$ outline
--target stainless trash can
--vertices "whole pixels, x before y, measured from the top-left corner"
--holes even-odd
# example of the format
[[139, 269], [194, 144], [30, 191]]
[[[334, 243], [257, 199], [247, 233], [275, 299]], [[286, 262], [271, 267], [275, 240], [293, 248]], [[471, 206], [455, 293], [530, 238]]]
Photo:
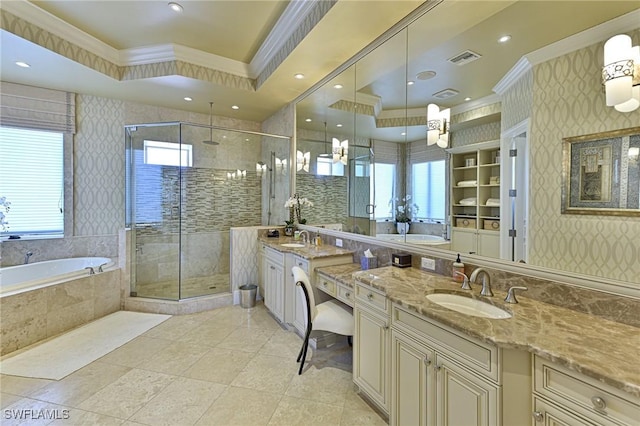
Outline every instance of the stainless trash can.
[[243, 308], [252, 308], [256, 305], [256, 300], [257, 286], [253, 284], [246, 284], [248, 285], [243, 285], [239, 287], [241, 299], [241, 303], [240, 303]]

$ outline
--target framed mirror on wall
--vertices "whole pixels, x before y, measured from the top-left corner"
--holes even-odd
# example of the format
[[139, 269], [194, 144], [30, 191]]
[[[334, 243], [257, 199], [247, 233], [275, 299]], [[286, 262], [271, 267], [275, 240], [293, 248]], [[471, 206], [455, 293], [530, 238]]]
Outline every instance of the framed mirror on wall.
[[[343, 130], [342, 136], [372, 149], [369, 196], [373, 207], [368, 226], [358, 226], [349, 208], [342, 230], [405, 243], [419, 236], [443, 239], [436, 245], [428, 246], [512, 261], [634, 283], [640, 267], [611, 268], [610, 256], [592, 253], [585, 262], [572, 247], [574, 223], [581, 231], [580, 242], [597, 237], [583, 220], [560, 212], [563, 137], [592, 133], [588, 128], [611, 129], [629, 128], [640, 119], [638, 110], [624, 115], [606, 107], [599, 77], [602, 69], [602, 46], [607, 37], [621, 31], [631, 35], [635, 45], [640, 37], [637, 8], [625, 1], [601, 2], [442, 2], [424, 14], [416, 13], [387, 33], [385, 38], [345, 64], [353, 85], [337, 95], [334, 87], [344, 71], [330, 77], [301, 98], [296, 106], [298, 142], [303, 143], [305, 132], [316, 131], [321, 142], [323, 117], [344, 113], [354, 126]], [[607, 237], [602, 249], [623, 246], [625, 251], [639, 253], [638, 243], [617, 232], [620, 223], [599, 222], [616, 237]], [[430, 123], [429, 105], [436, 105], [438, 113], [450, 110], [445, 125], [438, 114], [437, 138], [447, 138], [446, 144], [430, 144], [428, 130]], [[404, 234], [397, 228], [398, 206], [411, 215], [408, 233]], [[347, 180], [347, 204], [364, 193]], [[637, 219], [624, 218], [624, 228], [640, 231]], [[513, 158], [509, 156], [511, 150], [524, 151], [525, 156]], [[457, 216], [467, 221], [471, 228], [458, 227]], [[493, 248], [482, 253], [487, 234]], [[342, 131], [329, 125], [329, 139]], [[456, 240], [456, 230], [467, 239]], [[475, 187], [455, 189], [461, 183]], [[315, 128], [305, 118], [321, 124]], [[581, 9], [580, 17], [575, 16], [576, 7]], [[476, 163], [467, 165], [467, 156]], [[559, 67], [567, 72], [554, 72]]]

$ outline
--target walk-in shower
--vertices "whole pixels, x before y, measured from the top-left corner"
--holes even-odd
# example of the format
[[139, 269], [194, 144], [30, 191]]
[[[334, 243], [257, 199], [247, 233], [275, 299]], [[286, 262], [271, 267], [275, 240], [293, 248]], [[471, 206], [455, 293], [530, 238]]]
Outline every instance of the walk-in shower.
[[[268, 162], [274, 149], [289, 153], [289, 138], [180, 122], [125, 126], [126, 144], [126, 222], [131, 231], [131, 296], [176, 300], [230, 292], [230, 259], [229, 228], [240, 226], [254, 226], [268, 223], [267, 214], [271, 200], [272, 180], [269, 173], [260, 173], [255, 165]], [[280, 179], [284, 191], [288, 194], [288, 179]], [[202, 141], [213, 141], [217, 144], [206, 143]]]

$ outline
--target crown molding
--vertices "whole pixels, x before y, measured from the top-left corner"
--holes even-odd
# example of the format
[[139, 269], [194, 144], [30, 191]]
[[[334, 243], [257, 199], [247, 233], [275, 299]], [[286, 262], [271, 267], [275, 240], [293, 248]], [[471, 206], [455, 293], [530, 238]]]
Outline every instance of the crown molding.
[[457, 105], [451, 108], [451, 116], [456, 115], [489, 105], [501, 102], [500, 96], [496, 94], [493, 94], [477, 99]]
[[118, 50], [92, 36], [25, 0], [2, 1], [2, 9], [34, 25], [59, 37], [106, 60], [119, 65], [124, 65], [119, 62], [120, 55]]
[[252, 59], [248, 67], [249, 72], [254, 76], [258, 76], [262, 72], [272, 59], [280, 50], [315, 6], [316, 1], [307, 0], [305, 1], [291, 1], [272, 29]]
[[568, 37], [524, 55], [505, 75], [496, 85], [493, 89], [494, 92], [502, 95], [529, 70], [536, 65], [569, 53], [600, 42], [618, 33], [638, 29], [640, 20], [640, 9], [633, 11]]

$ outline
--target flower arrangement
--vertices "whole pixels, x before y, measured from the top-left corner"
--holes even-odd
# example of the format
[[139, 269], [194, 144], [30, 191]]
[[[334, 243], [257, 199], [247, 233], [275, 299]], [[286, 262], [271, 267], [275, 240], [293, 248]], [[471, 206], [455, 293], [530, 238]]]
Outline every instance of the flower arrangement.
[[289, 209], [289, 220], [284, 221], [288, 227], [292, 227], [296, 221], [300, 224], [306, 224], [306, 219], [301, 218], [301, 211], [303, 206], [309, 207], [313, 207], [313, 203], [306, 198], [301, 198], [298, 193], [296, 193], [286, 201], [284, 207]]
[[390, 200], [389, 204], [393, 206], [395, 203], [395, 221], [398, 223], [410, 223], [413, 217], [418, 211], [418, 206], [415, 204], [410, 204], [411, 197], [412, 196], [408, 195], [402, 198], [402, 204], [401, 205], [398, 199], [394, 199]]
[[0, 226], [2, 231], [6, 231], [9, 227], [7, 226], [9, 222], [5, 220], [5, 213], [9, 213], [11, 203], [6, 200], [6, 197], [2, 196], [1, 198], [0, 196]]

